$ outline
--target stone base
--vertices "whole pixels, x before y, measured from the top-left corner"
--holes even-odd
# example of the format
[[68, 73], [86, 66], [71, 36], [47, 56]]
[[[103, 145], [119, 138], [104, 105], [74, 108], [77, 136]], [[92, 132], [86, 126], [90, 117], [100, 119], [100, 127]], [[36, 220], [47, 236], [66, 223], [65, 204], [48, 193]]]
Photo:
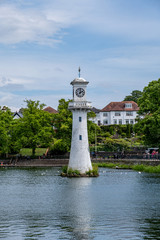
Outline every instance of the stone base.
[[71, 173], [73, 174], [63, 173], [63, 172], [59, 175], [62, 177], [69, 177], [71, 178], [75, 177], [73, 178], [86, 177], [97, 177], [100, 175], [98, 174], [94, 175], [93, 173], [89, 174], [81, 174]]

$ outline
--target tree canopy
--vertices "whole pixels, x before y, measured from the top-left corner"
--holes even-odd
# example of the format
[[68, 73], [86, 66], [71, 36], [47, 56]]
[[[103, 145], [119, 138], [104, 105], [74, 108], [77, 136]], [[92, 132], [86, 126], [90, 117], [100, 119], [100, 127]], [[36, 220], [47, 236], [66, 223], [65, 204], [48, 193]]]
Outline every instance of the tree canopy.
[[141, 97], [140, 97], [138, 101], [138, 105], [140, 106], [140, 114], [147, 114], [154, 113], [160, 109], [160, 79], [156, 80], [158, 81], [155, 80], [149, 83], [148, 86], [144, 87], [143, 93]]
[[139, 118], [138, 122], [135, 126], [135, 129], [138, 134], [143, 134], [143, 137], [144, 143], [150, 146], [159, 146], [160, 148], [160, 80], [159, 78], [156, 82], [155, 80], [151, 82], [144, 88], [143, 93], [141, 98], [139, 98], [138, 102], [140, 109], [138, 114], [143, 115], [143, 118]]
[[70, 149], [71, 142], [72, 128], [72, 114], [70, 110], [68, 110], [68, 105], [71, 100], [66, 101], [65, 99], [60, 99], [59, 102], [58, 109], [58, 113], [53, 115], [53, 124], [55, 131], [55, 137], [53, 142], [50, 146], [51, 152], [52, 152], [56, 154], [68, 152]]
[[8, 154], [10, 151], [12, 143], [12, 129], [13, 117], [11, 112], [9, 108], [7, 108], [4, 110], [3, 111], [0, 107], [0, 154]]
[[138, 99], [142, 96], [142, 92], [139, 90], [133, 90], [130, 95], [126, 96], [124, 99], [124, 101], [133, 101], [137, 103], [138, 103]]
[[26, 100], [25, 102], [27, 103], [27, 108], [23, 108], [23, 116], [19, 121], [17, 127], [17, 132], [19, 137], [19, 141], [20, 141], [23, 147], [28, 147], [32, 148], [32, 155], [34, 155], [37, 147], [45, 145], [47, 147], [53, 138], [53, 133], [54, 135], [52, 123], [53, 119], [53, 115], [48, 112], [42, 110], [45, 105], [40, 103], [39, 101]]

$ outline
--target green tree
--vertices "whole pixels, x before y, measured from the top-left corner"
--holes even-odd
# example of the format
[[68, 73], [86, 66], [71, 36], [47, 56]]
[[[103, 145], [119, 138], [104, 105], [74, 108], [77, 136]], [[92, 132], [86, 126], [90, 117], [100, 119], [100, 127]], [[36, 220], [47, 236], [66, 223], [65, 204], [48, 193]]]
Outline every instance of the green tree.
[[13, 116], [9, 108], [7, 108], [4, 110], [1, 109], [1, 106], [0, 109], [0, 153], [1, 155], [5, 155], [7, 156], [11, 151], [11, 146], [13, 146], [12, 142], [12, 138], [13, 120]]
[[140, 97], [138, 103], [140, 107], [140, 109], [139, 114], [149, 114], [154, 113], [158, 110], [160, 109], [160, 79], [156, 80], [158, 81], [155, 80], [149, 83], [148, 86], [144, 87], [143, 93], [141, 99]]
[[35, 155], [35, 151], [38, 146], [43, 146], [48, 147], [53, 138], [54, 133], [52, 123], [53, 119], [53, 115], [47, 112], [42, 110], [45, 105], [40, 103], [39, 101], [26, 100], [25, 102], [27, 103], [27, 108], [23, 108], [23, 117], [19, 120], [17, 128], [17, 133], [19, 137], [19, 140], [23, 146], [24, 147], [28, 147], [32, 148], [32, 155]]
[[93, 111], [89, 111], [87, 114], [87, 120], [88, 136], [89, 144], [94, 143], [94, 145], [97, 140], [98, 139], [96, 139], [99, 134], [100, 130], [100, 127], [96, 125], [98, 124], [93, 123], [90, 119], [94, 119], [92, 118], [96, 117], [96, 115]]
[[139, 100], [138, 102], [140, 109], [138, 114], [143, 115], [143, 118], [138, 118], [138, 122], [135, 126], [135, 131], [138, 133], [143, 135], [143, 139], [145, 144], [152, 146], [159, 146], [160, 148], [160, 79], [156, 80], [158, 81], [153, 81], [151, 82], [144, 88], [142, 96]]
[[126, 150], [130, 147], [130, 141], [123, 139], [122, 138], [118, 139], [106, 138], [104, 144], [105, 150], [107, 151], [111, 151], [115, 152], [119, 151]]
[[138, 99], [142, 96], [142, 92], [139, 90], [133, 90], [130, 95], [126, 96], [123, 101], [133, 101], [137, 103], [138, 103]]
[[[50, 148], [55, 154], [60, 153], [68, 152], [70, 149], [71, 144], [72, 126], [72, 113], [69, 109], [68, 111], [68, 105], [71, 100], [66, 101], [65, 99], [60, 99], [59, 102], [58, 109], [58, 113], [53, 116], [53, 123], [55, 130], [55, 138], [53, 142], [53, 144], [51, 144]], [[58, 140], [60, 141], [57, 141]]]

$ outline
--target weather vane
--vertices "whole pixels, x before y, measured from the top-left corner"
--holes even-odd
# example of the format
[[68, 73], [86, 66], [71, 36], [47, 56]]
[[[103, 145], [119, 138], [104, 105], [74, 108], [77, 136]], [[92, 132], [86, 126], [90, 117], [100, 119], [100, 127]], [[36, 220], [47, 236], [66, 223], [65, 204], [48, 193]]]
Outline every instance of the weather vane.
[[79, 74], [79, 79], [80, 77], [80, 73], [81, 71], [80, 66], [78, 70]]

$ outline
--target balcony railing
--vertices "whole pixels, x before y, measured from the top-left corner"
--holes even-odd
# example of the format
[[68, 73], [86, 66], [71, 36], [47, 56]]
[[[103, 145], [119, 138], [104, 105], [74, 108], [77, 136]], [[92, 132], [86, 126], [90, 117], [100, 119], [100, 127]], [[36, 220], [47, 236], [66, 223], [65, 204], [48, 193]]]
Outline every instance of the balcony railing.
[[69, 102], [69, 104], [68, 108], [71, 109], [78, 109], [76, 108], [85, 109], [91, 109], [92, 108], [91, 103], [92, 102], [84, 101], [80, 101], [78, 102]]

